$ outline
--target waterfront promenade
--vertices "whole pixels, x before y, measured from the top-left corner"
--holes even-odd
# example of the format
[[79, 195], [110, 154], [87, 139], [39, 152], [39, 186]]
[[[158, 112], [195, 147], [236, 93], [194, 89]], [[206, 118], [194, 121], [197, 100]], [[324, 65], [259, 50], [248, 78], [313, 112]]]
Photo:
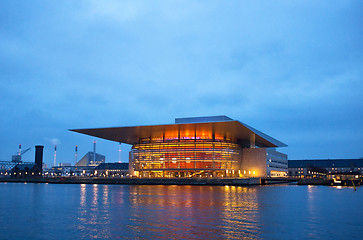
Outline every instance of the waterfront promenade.
[[262, 185], [268, 184], [292, 182], [296, 181], [296, 179], [286, 178], [96, 178], [68, 177], [58, 177], [56, 178], [30, 178], [26, 179], [22, 178], [0, 178], [0, 182], [19, 182], [42, 183], [67, 184], [109, 184], [132, 185], [201, 185], [220, 186], [224, 185], [237, 186]]

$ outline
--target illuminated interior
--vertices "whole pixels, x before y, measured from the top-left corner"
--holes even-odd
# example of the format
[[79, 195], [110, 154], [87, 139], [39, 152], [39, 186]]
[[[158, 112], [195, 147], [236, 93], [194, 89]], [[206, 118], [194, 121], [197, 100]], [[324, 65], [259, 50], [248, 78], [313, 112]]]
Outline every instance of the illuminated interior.
[[[181, 142], [174, 141], [170, 139], [166, 142], [153, 142], [137, 144], [133, 145], [131, 153], [131, 160], [135, 171], [138, 176], [143, 177], [206, 177], [213, 176], [222, 177], [231, 176], [237, 173], [238, 165], [241, 154], [240, 147], [236, 144], [225, 142], [211, 142], [207, 137], [203, 138], [197, 138], [200, 140], [188, 139], [185, 137], [180, 137], [185, 140]], [[164, 138], [167, 139], [167, 133]]]

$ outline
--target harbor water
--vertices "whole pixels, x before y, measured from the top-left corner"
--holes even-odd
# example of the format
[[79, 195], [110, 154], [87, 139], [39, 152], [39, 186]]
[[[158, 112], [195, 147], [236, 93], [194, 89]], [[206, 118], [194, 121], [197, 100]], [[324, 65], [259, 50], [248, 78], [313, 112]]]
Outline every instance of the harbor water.
[[350, 187], [278, 185], [243, 187], [225, 186], [125, 185], [20, 183], [0, 183], [0, 239], [363, 239], [363, 188], [358, 186], [357, 191]]

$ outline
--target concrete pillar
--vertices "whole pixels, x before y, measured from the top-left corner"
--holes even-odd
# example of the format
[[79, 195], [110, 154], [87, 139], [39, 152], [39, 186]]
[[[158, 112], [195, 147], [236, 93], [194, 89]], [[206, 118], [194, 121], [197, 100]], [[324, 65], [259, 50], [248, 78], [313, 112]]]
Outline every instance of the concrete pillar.
[[255, 148], [255, 141], [256, 135], [253, 133], [254, 134], [250, 135], [250, 148]]
[[96, 141], [94, 141], [93, 144], [93, 161], [95, 164], [96, 156]]

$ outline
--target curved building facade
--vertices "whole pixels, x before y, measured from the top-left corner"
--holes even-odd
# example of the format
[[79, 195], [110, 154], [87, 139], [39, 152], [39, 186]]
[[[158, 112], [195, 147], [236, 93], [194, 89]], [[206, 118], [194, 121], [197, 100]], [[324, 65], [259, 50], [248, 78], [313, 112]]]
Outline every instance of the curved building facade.
[[129, 170], [131, 175], [140, 177], [257, 177], [274, 175], [282, 176], [287, 174], [287, 158], [286, 167], [282, 165], [278, 168], [274, 168], [274, 163], [271, 158], [276, 147], [286, 146], [285, 144], [243, 123], [224, 116], [215, 116], [213, 117], [181, 118], [175, 120], [175, 124], [109, 128], [85, 129], [77, 129], [72, 131], [132, 145], [129, 161]]
[[175, 141], [137, 144], [133, 145], [130, 156], [130, 161], [132, 162], [134, 171], [139, 175], [145, 177], [182, 177], [205, 176], [215, 176], [222, 177], [232, 175], [227, 171], [233, 169], [238, 169], [239, 161], [241, 157], [241, 150], [237, 144], [225, 142], [218, 142], [210, 140], [200, 141], [186, 140], [179, 142]]

